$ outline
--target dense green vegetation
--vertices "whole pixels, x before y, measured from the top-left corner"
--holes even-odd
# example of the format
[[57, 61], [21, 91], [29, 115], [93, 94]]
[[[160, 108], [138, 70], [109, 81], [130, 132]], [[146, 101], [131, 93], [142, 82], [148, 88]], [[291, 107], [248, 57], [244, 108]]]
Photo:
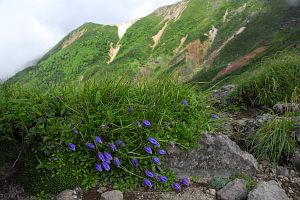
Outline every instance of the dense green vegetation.
[[[80, 184], [88, 188], [93, 187], [98, 183], [107, 184], [119, 189], [131, 189], [143, 185], [143, 181], [146, 177], [144, 171], [148, 169], [160, 176], [168, 176], [168, 182], [164, 184], [151, 178], [154, 189], [167, 190], [171, 188], [172, 182], [177, 179], [172, 173], [163, 171], [160, 164], [153, 164], [152, 156], [144, 152], [144, 146], [151, 146], [148, 141], [148, 137], [153, 137], [161, 144], [160, 148], [164, 149], [172, 142], [187, 150], [196, 144], [197, 139], [204, 130], [212, 130], [210, 115], [204, 96], [196, 92], [194, 88], [188, 85], [180, 85], [173, 81], [163, 79], [159, 81], [155, 80], [147, 82], [133, 83], [125, 79], [117, 79], [109, 78], [96, 83], [92, 82], [84, 85], [52, 88], [46, 92], [35, 89], [31, 89], [15, 86], [4, 85], [0, 91], [0, 133], [2, 139], [8, 138], [12, 141], [21, 140], [28, 153], [22, 180], [35, 192], [55, 193], [64, 188]], [[109, 151], [114, 157], [119, 157], [122, 166], [118, 167], [111, 164], [111, 170], [107, 172], [97, 172], [94, 165], [101, 162], [97, 156], [98, 152]], [[130, 162], [134, 158], [139, 160], [139, 168], [134, 168]], [[110, 143], [116, 143], [118, 150], [113, 152], [110, 148]], [[72, 152], [68, 146], [71, 142], [76, 145], [76, 151]], [[152, 147], [153, 153], [163, 161], [163, 157], [157, 154], [157, 148]], [[96, 135], [102, 139], [103, 145], [98, 144], [95, 140]], [[88, 141], [94, 145], [95, 149], [86, 148]], [[117, 140], [122, 140], [125, 146], [117, 145]], [[150, 120], [151, 126], [146, 126], [144, 120]], [[74, 134], [74, 126], [78, 132]], [[182, 101], [187, 100], [188, 105]]]
[[286, 101], [290, 102], [294, 99], [291, 99], [293, 93], [300, 89], [300, 57], [297, 52], [280, 52], [273, 56], [264, 58], [263, 61], [257, 64], [250, 69], [239, 76], [234, 78], [232, 82], [238, 84], [237, 92], [233, 95], [232, 99], [241, 99], [245, 102], [250, 103], [253, 105], [273, 105], [280, 101]]

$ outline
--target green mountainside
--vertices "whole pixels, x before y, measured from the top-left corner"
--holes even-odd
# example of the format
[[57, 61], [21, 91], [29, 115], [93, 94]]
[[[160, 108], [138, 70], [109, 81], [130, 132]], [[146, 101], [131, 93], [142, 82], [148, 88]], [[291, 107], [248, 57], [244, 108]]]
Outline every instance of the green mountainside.
[[[177, 76], [183, 81], [192, 81], [208, 82], [224, 75], [216, 75], [229, 64], [239, 59], [254, 53], [251, 58], [243, 61], [233, 68], [241, 68], [265, 55], [271, 55], [275, 52], [292, 46], [299, 47], [300, 28], [299, 24], [300, 14], [299, 8], [290, 6], [285, 0], [262, 1], [258, 0], [219, 0], [215, 1], [203, 0], [185, 0], [176, 4], [160, 8], [151, 14], [138, 20], [129, 27], [123, 37], [118, 38], [118, 26], [106, 26], [89, 23], [83, 25], [68, 35], [61, 41], [34, 66], [27, 68], [9, 80], [11, 81], [31, 85], [57, 84], [70, 81], [81, 81], [101, 78], [103, 74], [128, 75], [132, 78], [153, 77], [165, 72], [172, 73]], [[111, 49], [115, 50], [113, 61], [109, 55]], [[156, 42], [153, 40], [156, 35]]]

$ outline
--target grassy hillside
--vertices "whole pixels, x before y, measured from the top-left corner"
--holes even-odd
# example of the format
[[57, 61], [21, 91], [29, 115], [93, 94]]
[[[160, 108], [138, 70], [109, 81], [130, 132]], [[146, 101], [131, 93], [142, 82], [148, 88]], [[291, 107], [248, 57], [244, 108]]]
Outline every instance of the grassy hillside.
[[[24, 70], [11, 79], [10, 81], [15, 82], [24, 83], [32, 85], [49, 84], [59, 84], [64, 82], [77, 81], [81, 79], [84, 72], [89, 68], [94, 65], [100, 66], [106, 63], [109, 59], [108, 51], [109, 51], [111, 42], [116, 43], [118, 40], [117, 27], [113, 26], [106, 26], [89, 23], [87, 23], [77, 29], [67, 36], [39, 61], [37, 65]], [[71, 38], [72, 42], [72, 36], [79, 32], [83, 33], [80, 37], [76, 38], [76, 34], [74, 41], [68, 45], [67, 40]]]

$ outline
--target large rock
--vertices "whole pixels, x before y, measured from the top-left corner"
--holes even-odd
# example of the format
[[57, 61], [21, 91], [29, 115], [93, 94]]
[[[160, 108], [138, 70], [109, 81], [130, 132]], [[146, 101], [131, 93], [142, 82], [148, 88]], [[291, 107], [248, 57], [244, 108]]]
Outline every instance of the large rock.
[[294, 103], [276, 103], [273, 107], [273, 109], [276, 113], [281, 114], [285, 113], [286, 111], [290, 111], [299, 112], [300, 110], [300, 104]]
[[246, 181], [241, 179], [235, 179], [227, 184], [226, 186], [217, 192], [217, 199], [220, 200], [243, 200], [247, 199], [248, 191], [246, 185]]
[[290, 200], [285, 192], [277, 182], [272, 180], [273, 181], [263, 182], [259, 183], [255, 189], [248, 194], [248, 200]]
[[102, 194], [101, 196], [101, 200], [123, 200], [123, 194], [122, 192], [117, 190], [112, 190], [114, 191], [109, 191]]
[[210, 134], [204, 133], [200, 142], [201, 146], [189, 152], [182, 151], [176, 146], [168, 150], [168, 155], [165, 160], [164, 167], [167, 169], [173, 170], [177, 175], [180, 178], [195, 176], [202, 177], [209, 177], [213, 176], [228, 177], [233, 174], [239, 172], [252, 176], [256, 175], [257, 167], [257, 162], [255, 158], [250, 154], [246, 152], [241, 150], [236, 143], [232, 141], [226, 136], [222, 134]]
[[76, 188], [73, 190], [65, 190], [58, 194], [54, 199], [57, 200], [82, 200], [83, 198], [83, 193], [81, 189], [82, 188]]

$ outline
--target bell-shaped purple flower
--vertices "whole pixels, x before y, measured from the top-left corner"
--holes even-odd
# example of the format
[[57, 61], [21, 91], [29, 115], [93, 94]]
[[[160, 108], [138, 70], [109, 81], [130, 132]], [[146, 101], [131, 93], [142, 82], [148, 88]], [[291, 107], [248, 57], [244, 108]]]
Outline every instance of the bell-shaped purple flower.
[[78, 130], [74, 127], [72, 131], [73, 131], [74, 134], [77, 134], [78, 132]]
[[114, 164], [116, 167], [120, 167], [121, 163], [119, 159], [116, 157], [114, 159]]
[[135, 169], [138, 165], [138, 160], [134, 158], [133, 160], [132, 158], [132, 164]]
[[159, 149], [158, 152], [159, 155], [166, 155], [166, 151], [162, 149]]
[[153, 177], [153, 173], [151, 171], [147, 170], [145, 172], [146, 176], [152, 178]]
[[72, 143], [71, 142], [68, 146], [71, 151], [75, 151], [76, 150], [76, 146]]
[[151, 147], [147, 146], [145, 148], [144, 146], [144, 151], [145, 149], [146, 153], [151, 154], [153, 153]]
[[106, 160], [111, 161], [112, 159], [112, 158], [111, 154], [105, 151], [104, 154], [104, 155], [106, 159]]
[[86, 145], [88, 149], [94, 149], [95, 148], [94, 144], [93, 144], [89, 142], [86, 144]]
[[114, 151], [117, 151], [117, 148], [115, 144], [114, 143], [110, 143], [110, 149], [111, 147], [112, 151], [116, 152]]
[[108, 162], [106, 161], [102, 163], [103, 168], [107, 171], [111, 170], [110, 169], [110, 166]]
[[160, 144], [156, 141], [158, 140], [153, 139], [155, 138], [149, 137], [148, 140], [149, 144], [150, 143], [155, 147], [160, 147]]
[[181, 188], [180, 184], [176, 183], [173, 183], [173, 189], [176, 190], [180, 190]]
[[149, 179], [145, 179], [144, 182], [145, 186], [150, 187], [148, 188], [152, 188], [152, 184], [150, 180]]
[[155, 157], [153, 157], [152, 160], [155, 164], [159, 164], [160, 162], [159, 158]]
[[187, 187], [187, 185], [188, 187], [190, 183], [188, 178], [184, 178], [182, 181], [182, 184]]
[[189, 105], [187, 100], [185, 98], [182, 102], [182, 104], [186, 107], [190, 106]]
[[162, 176], [161, 175], [160, 180], [162, 183], [166, 183], [167, 181], [167, 177], [166, 176]]
[[102, 168], [100, 163], [99, 165], [97, 162], [96, 166], [96, 170], [100, 172], [102, 172]]
[[145, 127], [150, 127], [151, 125], [150, 121], [146, 120], [145, 121], [144, 119], [143, 124]]
[[100, 152], [98, 153], [98, 157], [103, 163], [106, 159], [106, 158], [102, 152]]
[[212, 114], [211, 117], [213, 120], [219, 119], [219, 116], [215, 114]]
[[119, 145], [120, 147], [124, 147], [125, 145], [123, 141], [122, 140], [118, 140], [116, 141], [117, 145]]
[[95, 137], [95, 142], [100, 144], [104, 144], [103, 143], [100, 137], [98, 136]]

